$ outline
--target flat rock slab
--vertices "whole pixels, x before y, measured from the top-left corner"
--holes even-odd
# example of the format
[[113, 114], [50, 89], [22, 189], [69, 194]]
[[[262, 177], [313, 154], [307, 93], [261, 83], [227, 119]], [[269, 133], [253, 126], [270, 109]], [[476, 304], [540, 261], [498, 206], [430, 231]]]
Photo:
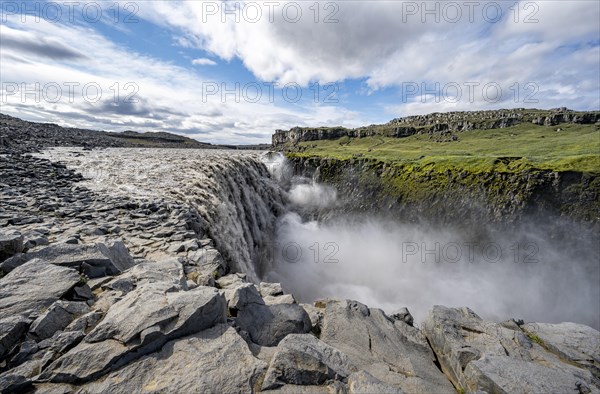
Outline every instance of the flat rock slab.
[[521, 327], [528, 335], [537, 337], [546, 348], [563, 358], [569, 361], [580, 365], [587, 368], [600, 380], [600, 332], [590, 327], [584, 325], [572, 323], [548, 324], [550, 323], [528, 323]]
[[435, 356], [429, 347], [425, 338], [417, 329], [405, 323], [386, 316], [381, 310], [368, 307], [356, 301], [326, 300], [321, 327], [320, 339], [331, 346], [345, 353], [356, 367], [364, 370], [384, 384], [408, 393], [420, 393], [424, 392], [447, 393], [455, 392], [452, 385], [435, 364]]
[[90, 278], [94, 278], [111, 275], [115, 275], [135, 265], [134, 261], [124, 244], [119, 241], [115, 241], [112, 245], [108, 245], [101, 243], [90, 245], [68, 244], [58, 244], [46, 247], [35, 252], [18, 255], [4, 262], [2, 268], [6, 273], [18, 265], [35, 258], [39, 258], [44, 260], [49, 263], [60, 266], [74, 268], [85, 274]]
[[[497, 324], [483, 320], [468, 308], [449, 308], [441, 306], [435, 306], [423, 323], [423, 330], [437, 356], [443, 370], [456, 386], [468, 392], [521, 393], [572, 392], [599, 393], [598, 380], [586, 367], [578, 367], [576, 363], [554, 352], [537, 337], [529, 336], [516, 324]], [[563, 348], [564, 352], [580, 352], [584, 349], [588, 349], [598, 335], [582, 327], [542, 325], [535, 323], [528, 327], [538, 327], [536, 332], [544, 333], [550, 341], [558, 331], [562, 331], [562, 340], [555, 346]], [[568, 340], [569, 334], [568, 327], [573, 330], [573, 337]], [[591, 335], [587, 340], [581, 336], [583, 332]]]
[[83, 391], [89, 393], [157, 393], [161, 392], [180, 393], [247, 393], [254, 392], [260, 375], [266, 370], [266, 364], [253, 356], [245, 342], [233, 328], [222, 324], [194, 335], [168, 342], [159, 352], [148, 355], [108, 375], [101, 380], [83, 386]]
[[0, 320], [13, 316], [22, 315], [31, 318], [35, 317], [66, 293], [80, 281], [80, 274], [70, 268], [57, 266], [40, 259], [33, 259], [12, 271], [0, 280]]

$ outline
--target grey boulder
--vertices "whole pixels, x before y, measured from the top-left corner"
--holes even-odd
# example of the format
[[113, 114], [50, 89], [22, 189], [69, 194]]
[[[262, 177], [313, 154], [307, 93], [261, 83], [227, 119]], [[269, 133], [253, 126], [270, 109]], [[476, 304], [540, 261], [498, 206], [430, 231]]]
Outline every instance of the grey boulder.
[[40, 258], [52, 264], [65, 267], [70, 267], [76, 269], [90, 278], [94, 278], [111, 275], [115, 275], [131, 267], [135, 264], [127, 249], [123, 243], [118, 240], [109, 245], [101, 243], [90, 245], [57, 244], [46, 247], [35, 252], [14, 256], [13, 261], [9, 260], [5, 262], [2, 267], [3, 271], [8, 272], [18, 265], [35, 258]]
[[[535, 342], [516, 324], [498, 324], [485, 321], [468, 308], [449, 308], [441, 306], [435, 306], [423, 323], [423, 330], [437, 355], [442, 369], [456, 387], [467, 392], [513, 393], [574, 392], [599, 393], [598, 381], [588, 369], [580, 367], [555, 354], [536, 337]], [[587, 348], [587, 345], [578, 344], [574, 348]], [[547, 334], [553, 330], [548, 328]], [[574, 341], [580, 342], [581, 338]]]
[[224, 299], [215, 288], [199, 287], [190, 291], [168, 292], [171, 284], [164, 282], [143, 284], [111, 306], [103, 320], [94, 327], [83, 341], [49, 366], [41, 376], [41, 380], [59, 383], [82, 383], [96, 379], [103, 375], [147, 354], [160, 349], [167, 341], [198, 332], [226, 321], [226, 304]]
[[255, 391], [260, 377], [266, 369], [266, 364], [253, 356], [245, 342], [234, 329], [224, 324], [220, 324], [197, 334], [166, 343], [159, 352], [148, 355], [97, 381], [83, 386], [83, 393], [103, 393], [107, 392], [127, 394], [137, 392], [203, 393], [249, 393]]
[[346, 381], [346, 379], [355, 369], [346, 355], [309, 334], [290, 334], [280, 342], [265, 377], [262, 389], [266, 390], [280, 387], [286, 384], [301, 385], [321, 385], [330, 380]]
[[296, 304], [287, 304], [265, 305], [253, 303], [239, 310], [237, 314], [236, 322], [241, 329], [246, 331], [249, 335], [251, 340], [255, 343], [262, 346], [275, 346], [287, 335], [296, 333], [300, 334], [307, 333], [311, 330], [311, 324], [309, 316], [303, 308]]
[[89, 306], [83, 302], [79, 302], [58, 300], [54, 303], [32, 323], [29, 331], [41, 340], [52, 337], [57, 331], [61, 331], [66, 327], [76, 318], [90, 311]]
[[1, 262], [14, 255], [23, 251], [23, 246], [24, 237], [20, 234], [0, 234], [0, 262]]
[[434, 392], [439, 393], [451, 393], [455, 391], [448, 379], [441, 373], [435, 363], [436, 358], [423, 335], [415, 328], [401, 321], [389, 317], [379, 309], [370, 308], [356, 301], [344, 300], [329, 300], [317, 303], [325, 306], [321, 326], [320, 339], [326, 343], [345, 353], [356, 367], [365, 371], [385, 384], [408, 393]]
[[21, 314], [31, 318], [37, 317], [43, 309], [47, 308], [66, 293], [80, 281], [80, 275], [73, 269], [50, 264], [40, 259], [33, 259], [12, 271], [0, 280], [0, 319]]

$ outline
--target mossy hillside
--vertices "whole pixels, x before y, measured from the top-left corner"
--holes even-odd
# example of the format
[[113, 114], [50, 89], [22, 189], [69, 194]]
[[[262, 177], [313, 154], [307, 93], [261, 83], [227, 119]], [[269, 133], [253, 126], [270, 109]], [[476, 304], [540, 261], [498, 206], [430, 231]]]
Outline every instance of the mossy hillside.
[[557, 127], [521, 125], [503, 129], [466, 131], [457, 134], [458, 141], [438, 142], [424, 135], [417, 135], [401, 139], [390, 139], [375, 137], [302, 143], [302, 152], [287, 153], [291, 160], [304, 169], [318, 169], [321, 180], [334, 184], [346, 194], [350, 193], [362, 200], [359, 204], [369, 210], [375, 205], [392, 208], [400, 215], [414, 206], [419, 212], [431, 217], [444, 217], [451, 220], [467, 216], [474, 218], [515, 219], [523, 214], [546, 210], [588, 221], [597, 221], [600, 214], [599, 192], [600, 188], [600, 132], [595, 125], [562, 124]]

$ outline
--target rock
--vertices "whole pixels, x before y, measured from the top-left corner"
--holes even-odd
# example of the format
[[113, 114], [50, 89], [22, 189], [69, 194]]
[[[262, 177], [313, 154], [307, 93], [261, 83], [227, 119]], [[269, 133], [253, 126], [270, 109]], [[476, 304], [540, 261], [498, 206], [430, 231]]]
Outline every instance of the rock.
[[264, 305], [264, 301], [260, 296], [255, 286], [250, 283], [245, 283], [234, 289], [228, 289], [222, 291], [227, 301], [228, 307], [233, 316], [237, 315], [237, 311], [246, 307], [252, 304], [257, 304]]
[[43, 349], [47, 348], [48, 350], [59, 354], [63, 354], [67, 352], [71, 348], [80, 342], [85, 336], [84, 332], [81, 330], [74, 330], [72, 331], [66, 330], [63, 332], [59, 332], [55, 333], [52, 337], [40, 342], [39, 344], [39, 348]]
[[404, 307], [399, 310], [391, 314], [392, 317], [397, 320], [402, 321], [411, 326], [413, 326], [414, 319], [406, 307]]
[[18, 253], [8, 258], [1, 263], [0, 264], [0, 270], [5, 274], [10, 272], [17, 267], [22, 265], [30, 260], [28, 254]]
[[81, 302], [65, 301], [59, 300], [54, 303], [32, 323], [29, 331], [41, 340], [52, 337], [55, 332], [62, 330], [66, 327], [77, 317], [89, 312], [89, 308], [87, 304]]
[[264, 303], [268, 305], [285, 304], [293, 304], [297, 302], [291, 294], [284, 294], [286, 295], [276, 296], [266, 296], [262, 299], [264, 299]]
[[191, 265], [195, 265], [200, 267], [202, 271], [213, 273], [214, 272], [218, 276], [223, 276], [227, 271], [227, 266], [219, 251], [212, 247], [208, 246], [195, 251], [188, 252], [188, 259]]
[[530, 337], [540, 342], [544, 347], [560, 357], [564, 359], [588, 369], [596, 378], [600, 379], [600, 332], [590, 327], [584, 325], [572, 323], [548, 324], [550, 323], [529, 323], [521, 326], [524, 332]]
[[435, 364], [436, 357], [430, 348], [425, 337], [416, 329], [402, 322], [390, 318], [381, 310], [368, 307], [355, 301], [326, 300], [320, 336], [321, 340], [346, 354], [352, 363], [386, 384], [408, 393], [434, 392], [439, 393], [450, 393], [455, 391], [449, 381], [440, 371]]
[[0, 280], [0, 320], [21, 314], [34, 319], [44, 310], [66, 293], [80, 281], [80, 275], [72, 269], [49, 264], [41, 259], [34, 259], [16, 268]]
[[74, 268], [79, 270], [90, 278], [95, 278], [110, 275], [115, 275], [133, 266], [134, 262], [123, 243], [119, 241], [115, 241], [112, 245], [107, 245], [100, 243], [93, 245], [82, 245], [60, 244], [52, 245], [35, 252], [24, 254], [23, 256], [28, 261], [35, 258], [40, 258], [50, 263], [55, 265]]
[[4, 234], [0, 233], [0, 262], [1, 262], [14, 255], [23, 251], [23, 243], [24, 239], [21, 234]]
[[215, 281], [219, 288], [224, 289], [234, 289], [247, 283], [241, 275], [237, 273], [232, 273], [234, 274], [230, 274], [217, 278]]
[[70, 323], [65, 329], [65, 331], [81, 331], [86, 333], [94, 327], [101, 319], [105, 315], [100, 311], [94, 310], [77, 318]]
[[91, 301], [95, 298], [90, 288], [87, 284], [80, 284], [82, 285], [75, 286], [72, 291], [71, 296], [69, 299], [75, 301]]
[[31, 320], [19, 315], [15, 315], [13, 316], [7, 316], [0, 320], [0, 360], [14, 347], [27, 331]]
[[500, 392], [504, 393], [555, 392], [600, 392], [597, 381], [587, 369], [566, 362], [535, 342], [530, 340], [521, 329], [484, 321], [468, 308], [449, 308], [436, 305], [423, 323], [423, 330], [437, 355], [443, 371], [457, 388], [470, 392]]
[[358, 371], [360, 372], [355, 372], [348, 376], [347, 381], [349, 392], [349, 394], [365, 394], [369, 393], [386, 394], [403, 394], [403, 391], [397, 388], [388, 385], [364, 371]]
[[56, 383], [83, 383], [97, 378], [163, 346], [167, 341], [198, 332], [226, 321], [225, 299], [215, 289], [201, 287], [188, 291], [166, 292], [170, 287], [168, 283], [160, 282], [141, 285], [111, 307], [103, 320], [86, 336], [85, 340], [55, 361], [43, 373], [39, 379]]
[[225, 301], [218, 293], [216, 289], [201, 287], [185, 292], [167, 292], [172, 289], [169, 283], [161, 282], [143, 284], [138, 287], [112, 306], [102, 321], [86, 336], [86, 342], [97, 342], [107, 339], [116, 339], [126, 344], [135, 339], [139, 339], [143, 331], [154, 326], [161, 326], [167, 331], [162, 333], [167, 336], [170, 332], [179, 330], [186, 331], [190, 330], [207, 328], [224, 320], [225, 308]]
[[138, 264], [125, 273], [102, 286], [103, 289], [112, 289], [127, 293], [131, 291], [137, 286], [149, 283], [156, 283], [161, 282], [171, 284], [170, 291], [187, 290], [187, 285], [183, 267], [180, 259], [176, 258], [169, 258], [171, 259], [162, 260], [158, 262], [145, 262]]
[[10, 370], [0, 374], [0, 392], [5, 393], [15, 393], [26, 392], [31, 388], [32, 382], [31, 378], [39, 373], [41, 361], [33, 360], [22, 364]]
[[296, 333], [301, 334], [309, 332], [311, 328], [310, 318], [306, 312], [299, 305], [295, 304], [263, 305], [254, 303], [250, 304], [238, 311], [236, 321], [240, 328], [248, 333], [252, 341], [257, 344], [264, 346], [275, 346], [287, 335]]
[[319, 336], [321, 331], [323, 317], [324, 315], [324, 308], [319, 308], [313, 305], [309, 304], [300, 304], [302, 307], [308, 314], [311, 321], [312, 328], [312, 332]]
[[218, 325], [197, 334], [169, 342], [159, 352], [148, 355], [110, 374], [98, 381], [83, 386], [83, 391], [90, 394], [110, 392], [128, 394], [142, 390], [148, 392], [197, 393], [237, 393], [254, 392], [257, 383], [267, 367], [265, 363], [253, 357], [247, 345], [234, 329], [225, 325]]
[[279, 296], [284, 294], [280, 283], [269, 283], [261, 282], [259, 287], [261, 296], [265, 297], [266, 296]]
[[268, 369], [262, 386], [263, 390], [273, 389], [287, 384], [302, 385], [321, 385], [330, 380], [337, 380], [344, 381], [355, 370], [346, 355], [309, 334], [290, 334], [281, 341]]

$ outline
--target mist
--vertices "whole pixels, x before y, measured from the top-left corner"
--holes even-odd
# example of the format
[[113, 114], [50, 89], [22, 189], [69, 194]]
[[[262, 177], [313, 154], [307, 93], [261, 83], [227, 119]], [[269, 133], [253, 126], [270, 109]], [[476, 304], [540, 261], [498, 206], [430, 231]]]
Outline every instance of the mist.
[[307, 179], [294, 177], [289, 183], [290, 211], [280, 218], [277, 228], [273, 267], [263, 280], [281, 282], [285, 290], [295, 295], [299, 302], [310, 302], [328, 297], [353, 299], [390, 313], [406, 305], [419, 324], [435, 304], [453, 307], [468, 306], [485, 319], [500, 321], [512, 318], [530, 321], [555, 323], [569, 321], [600, 328], [599, 302], [600, 298], [600, 252], [596, 233], [578, 233], [568, 241], [551, 235], [533, 221], [521, 224], [515, 229], [502, 230], [488, 224], [468, 233], [455, 227], [438, 227], [400, 223], [380, 216], [375, 212], [369, 215], [347, 214], [332, 218], [322, 212], [337, 203], [335, 190]]

